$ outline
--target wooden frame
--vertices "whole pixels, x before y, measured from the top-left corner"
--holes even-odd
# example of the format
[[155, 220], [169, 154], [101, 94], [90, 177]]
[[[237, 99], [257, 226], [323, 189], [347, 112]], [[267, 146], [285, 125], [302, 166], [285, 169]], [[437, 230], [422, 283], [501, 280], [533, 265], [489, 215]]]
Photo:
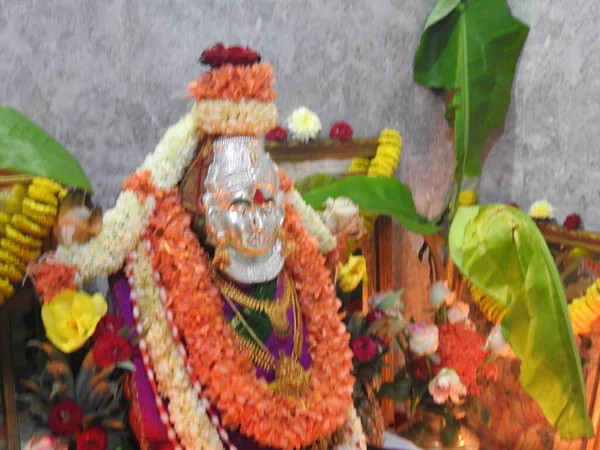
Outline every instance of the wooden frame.
[[[356, 139], [344, 142], [336, 140], [317, 140], [304, 143], [297, 141], [286, 141], [282, 142], [266, 141], [266, 147], [275, 163], [297, 163], [329, 159], [350, 159], [358, 157], [373, 158], [377, 152], [378, 140], [374, 139]], [[368, 296], [376, 292], [394, 289], [394, 280], [392, 263], [393, 259], [393, 235], [392, 222], [389, 217], [379, 217], [376, 223], [373, 244], [372, 248], [363, 249], [369, 267], [374, 267], [375, 277], [371, 276], [364, 296], [365, 308], [367, 308], [366, 301]], [[394, 402], [387, 398], [382, 400], [382, 410], [386, 423], [392, 423], [394, 419]], [[395, 365], [393, 355], [389, 354], [386, 359], [388, 367], [382, 371], [382, 381], [392, 381], [394, 376], [392, 369]]]

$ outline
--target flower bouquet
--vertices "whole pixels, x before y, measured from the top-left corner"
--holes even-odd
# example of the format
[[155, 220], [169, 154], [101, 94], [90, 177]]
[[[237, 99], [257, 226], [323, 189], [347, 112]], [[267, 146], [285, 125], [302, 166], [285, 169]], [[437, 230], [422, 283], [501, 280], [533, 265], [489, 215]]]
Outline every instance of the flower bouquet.
[[108, 305], [102, 296], [67, 290], [55, 296], [47, 303], [42, 305], [42, 318], [48, 342], [33, 340], [29, 345], [38, 349], [44, 354], [46, 360], [41, 369], [23, 383], [28, 392], [19, 399], [28, 405], [29, 413], [35, 429], [26, 449], [55, 449], [100, 450], [126, 447], [127, 436], [126, 407], [123, 392], [127, 375], [134, 367], [131, 361], [132, 349], [128, 331], [119, 317], [106, 314]]
[[463, 443], [461, 448], [478, 449], [478, 439], [460, 423], [468, 409], [475, 408], [484, 420], [489, 414], [477, 399], [487, 384], [497, 379], [497, 368], [494, 362], [495, 356], [509, 356], [510, 348], [503, 339], [498, 327], [494, 328], [488, 339], [476, 331], [474, 325], [469, 319], [469, 305], [457, 299], [444, 282], [436, 282], [430, 288], [430, 299], [434, 312], [434, 323], [420, 322], [408, 324], [397, 338], [404, 354], [405, 365], [392, 382], [383, 385], [380, 393], [401, 401], [408, 401], [407, 419], [410, 427], [407, 436], [422, 448], [434, 448], [456, 447], [458, 441]]
[[402, 314], [403, 305], [400, 299], [401, 291], [376, 294], [369, 299], [369, 314], [364, 314], [363, 309], [363, 299], [341, 294], [342, 298], [347, 298], [342, 307], [346, 313], [344, 321], [348, 330], [351, 334], [351, 347], [353, 354], [353, 373], [355, 380], [353, 396], [355, 407], [360, 418], [366, 435], [368, 444], [377, 447], [382, 447], [383, 441], [384, 422], [379, 402], [380, 375], [385, 365], [385, 356], [392, 351], [396, 341], [394, 337], [404, 328], [404, 320]]

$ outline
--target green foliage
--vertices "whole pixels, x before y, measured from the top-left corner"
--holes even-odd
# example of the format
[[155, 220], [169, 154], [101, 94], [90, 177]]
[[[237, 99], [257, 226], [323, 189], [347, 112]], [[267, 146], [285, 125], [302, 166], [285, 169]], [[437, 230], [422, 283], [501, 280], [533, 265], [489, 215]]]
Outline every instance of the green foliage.
[[415, 379], [412, 377], [406, 377], [405, 373], [401, 370], [394, 378], [393, 382], [387, 382], [382, 384], [378, 394], [379, 397], [386, 397], [398, 402], [402, 402], [408, 400], [411, 396], [415, 383]]
[[458, 433], [461, 427], [460, 422], [453, 414], [452, 410], [445, 410], [443, 415], [444, 419], [444, 425], [441, 431], [441, 435], [443, 443], [448, 447], [454, 447], [457, 442]]
[[446, 116], [454, 128], [456, 161], [455, 178], [456, 184], [452, 212], [456, 211], [458, 196], [464, 178], [480, 178], [487, 140], [495, 131], [501, 131], [510, 102], [512, 85], [519, 56], [528, 33], [529, 27], [512, 16], [505, 0], [439, 0], [428, 19], [414, 61], [414, 78], [418, 83], [436, 90], [442, 90], [447, 102]]
[[450, 229], [449, 244], [451, 258], [469, 281], [502, 304], [508, 311], [502, 323], [502, 332], [521, 361], [520, 381], [525, 390], [537, 401], [550, 423], [559, 430], [563, 439], [575, 439], [593, 435], [593, 428], [587, 413], [584, 384], [580, 359], [574, 338], [568, 311], [564, 287], [553, 259], [542, 234], [535, 223], [525, 214], [518, 209], [503, 205], [460, 207]]
[[427, 219], [419, 214], [416, 209], [410, 188], [395, 178], [376, 178], [364, 176], [349, 176], [323, 187], [314, 189], [304, 195], [304, 200], [315, 209], [320, 209], [325, 201], [329, 198], [345, 197], [350, 199], [364, 212], [390, 216], [398, 221], [409, 230], [419, 234], [432, 234], [438, 231], [439, 227], [435, 226]]
[[22, 114], [9, 107], [0, 107], [0, 169], [6, 169], [18, 173], [34, 175], [48, 178], [70, 187], [77, 187], [91, 192], [92, 188], [86, 175], [75, 157], [57, 141], [37, 125]]
[[294, 186], [298, 192], [302, 195], [304, 195], [312, 190], [319, 188], [328, 186], [338, 180], [337, 176], [330, 174], [317, 173], [304, 178], [298, 181], [294, 182]]

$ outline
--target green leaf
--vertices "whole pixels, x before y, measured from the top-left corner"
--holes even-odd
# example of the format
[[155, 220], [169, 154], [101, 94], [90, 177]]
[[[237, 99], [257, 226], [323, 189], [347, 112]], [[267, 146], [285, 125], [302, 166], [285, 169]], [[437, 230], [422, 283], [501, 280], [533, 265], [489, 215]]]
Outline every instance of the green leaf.
[[431, 362], [437, 365], [439, 365], [441, 362], [439, 355], [438, 355], [434, 353], [434, 354], [429, 355], [428, 357]]
[[593, 435], [593, 428], [587, 413], [585, 391], [581, 363], [575, 342], [568, 312], [565, 291], [553, 259], [543, 236], [535, 223], [525, 214], [519, 210], [505, 205], [490, 205], [459, 208], [450, 230], [449, 243], [451, 259], [469, 281], [506, 307], [507, 313], [502, 323], [502, 332], [521, 361], [520, 381], [525, 390], [537, 401], [550, 423], [559, 430], [562, 439], [575, 439]]
[[444, 427], [442, 428], [441, 435], [443, 443], [448, 447], [453, 447], [457, 443], [458, 433], [460, 429], [460, 423], [449, 410], [444, 415]]
[[116, 363], [116, 367], [121, 369], [124, 370], [133, 372], [136, 370], [135, 366], [132, 361], [128, 360], [124, 361], [121, 361]]
[[407, 400], [411, 395], [412, 388], [414, 384], [414, 379], [410, 378], [402, 378], [397, 375], [392, 382], [383, 383], [378, 393], [379, 398], [386, 397], [390, 398], [395, 401], [399, 402]]
[[400, 309], [404, 308], [400, 300], [403, 293], [402, 289], [398, 290], [387, 295], [376, 305], [375, 309], [385, 311], [397, 304], [400, 304]]
[[91, 184], [76, 158], [58, 142], [32, 121], [20, 113], [9, 107], [0, 107], [0, 169], [7, 169], [18, 173], [34, 175], [49, 178], [64, 185], [80, 188], [92, 193]]
[[338, 176], [330, 174], [318, 173], [304, 178], [298, 181], [295, 181], [294, 184], [295, 189], [302, 195], [306, 194], [312, 190], [330, 185], [338, 180]]
[[410, 188], [395, 178], [378, 178], [363, 176], [348, 176], [325, 187], [317, 188], [304, 195], [304, 200], [315, 209], [320, 209], [325, 201], [329, 198], [346, 197], [356, 203], [361, 210], [365, 212], [389, 216], [397, 220], [409, 230], [419, 234], [434, 234], [439, 228], [431, 223], [424, 217], [417, 213]]
[[512, 16], [506, 0], [439, 0], [427, 21], [414, 61], [414, 77], [416, 82], [433, 89], [442, 90], [448, 102], [446, 115], [454, 128], [455, 150], [457, 164], [455, 171], [456, 186], [453, 201], [452, 212], [456, 211], [458, 196], [464, 178], [479, 178], [481, 174], [486, 142], [493, 133], [501, 131], [510, 102], [512, 85], [519, 56], [529, 30], [528, 26]]

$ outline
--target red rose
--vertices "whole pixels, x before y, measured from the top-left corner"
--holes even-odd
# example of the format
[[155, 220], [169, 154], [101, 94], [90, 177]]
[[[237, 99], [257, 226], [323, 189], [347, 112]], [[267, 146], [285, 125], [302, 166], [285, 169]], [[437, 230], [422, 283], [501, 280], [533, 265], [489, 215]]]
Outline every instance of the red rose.
[[117, 334], [125, 327], [123, 320], [119, 317], [114, 315], [110, 315], [106, 314], [100, 321], [97, 325], [94, 333], [92, 339], [95, 341], [99, 340], [102, 336], [108, 333], [113, 334]]
[[227, 49], [221, 43], [217, 43], [216, 45], [206, 50], [201, 54], [200, 61], [203, 64], [208, 65], [213, 68], [219, 67], [226, 63], [227, 57]]
[[371, 311], [367, 314], [366, 319], [367, 323], [370, 325], [377, 320], [378, 320], [385, 316], [385, 312], [381, 310], [376, 309], [376, 310]]
[[581, 224], [581, 217], [577, 214], [571, 214], [566, 217], [566, 218], [563, 224], [564, 227], [570, 230], [573, 230], [579, 228]]
[[284, 141], [287, 137], [287, 132], [284, 128], [280, 126], [276, 126], [275, 128], [268, 132], [265, 136], [266, 140], [277, 141]]
[[76, 450], [105, 450], [107, 443], [107, 432], [103, 427], [96, 426], [83, 431], [77, 435], [76, 442]]
[[363, 362], [368, 361], [374, 357], [377, 353], [377, 346], [374, 340], [367, 336], [358, 336], [351, 344], [351, 348], [353, 352], [355, 357], [359, 362]]
[[234, 65], [251, 65], [255, 63], [260, 62], [261, 58], [259, 54], [249, 48], [245, 48], [240, 46], [234, 46], [226, 49], [227, 57], [227, 63]]
[[79, 431], [82, 420], [82, 409], [76, 402], [70, 399], [63, 399], [51, 407], [48, 418], [48, 425], [55, 435], [63, 436], [66, 435], [71, 435]]
[[103, 368], [111, 364], [131, 359], [132, 353], [131, 346], [128, 340], [121, 336], [111, 333], [107, 333], [100, 338], [95, 344], [93, 348], [93, 354], [95, 363], [101, 368]]
[[424, 382], [429, 380], [430, 378], [429, 370], [425, 358], [418, 358], [412, 361], [412, 373], [415, 379], [419, 381], [423, 381]]
[[351, 139], [353, 135], [353, 130], [351, 126], [346, 122], [337, 122], [333, 124], [330, 130], [329, 136], [333, 139], [337, 139], [343, 141], [347, 141]]

